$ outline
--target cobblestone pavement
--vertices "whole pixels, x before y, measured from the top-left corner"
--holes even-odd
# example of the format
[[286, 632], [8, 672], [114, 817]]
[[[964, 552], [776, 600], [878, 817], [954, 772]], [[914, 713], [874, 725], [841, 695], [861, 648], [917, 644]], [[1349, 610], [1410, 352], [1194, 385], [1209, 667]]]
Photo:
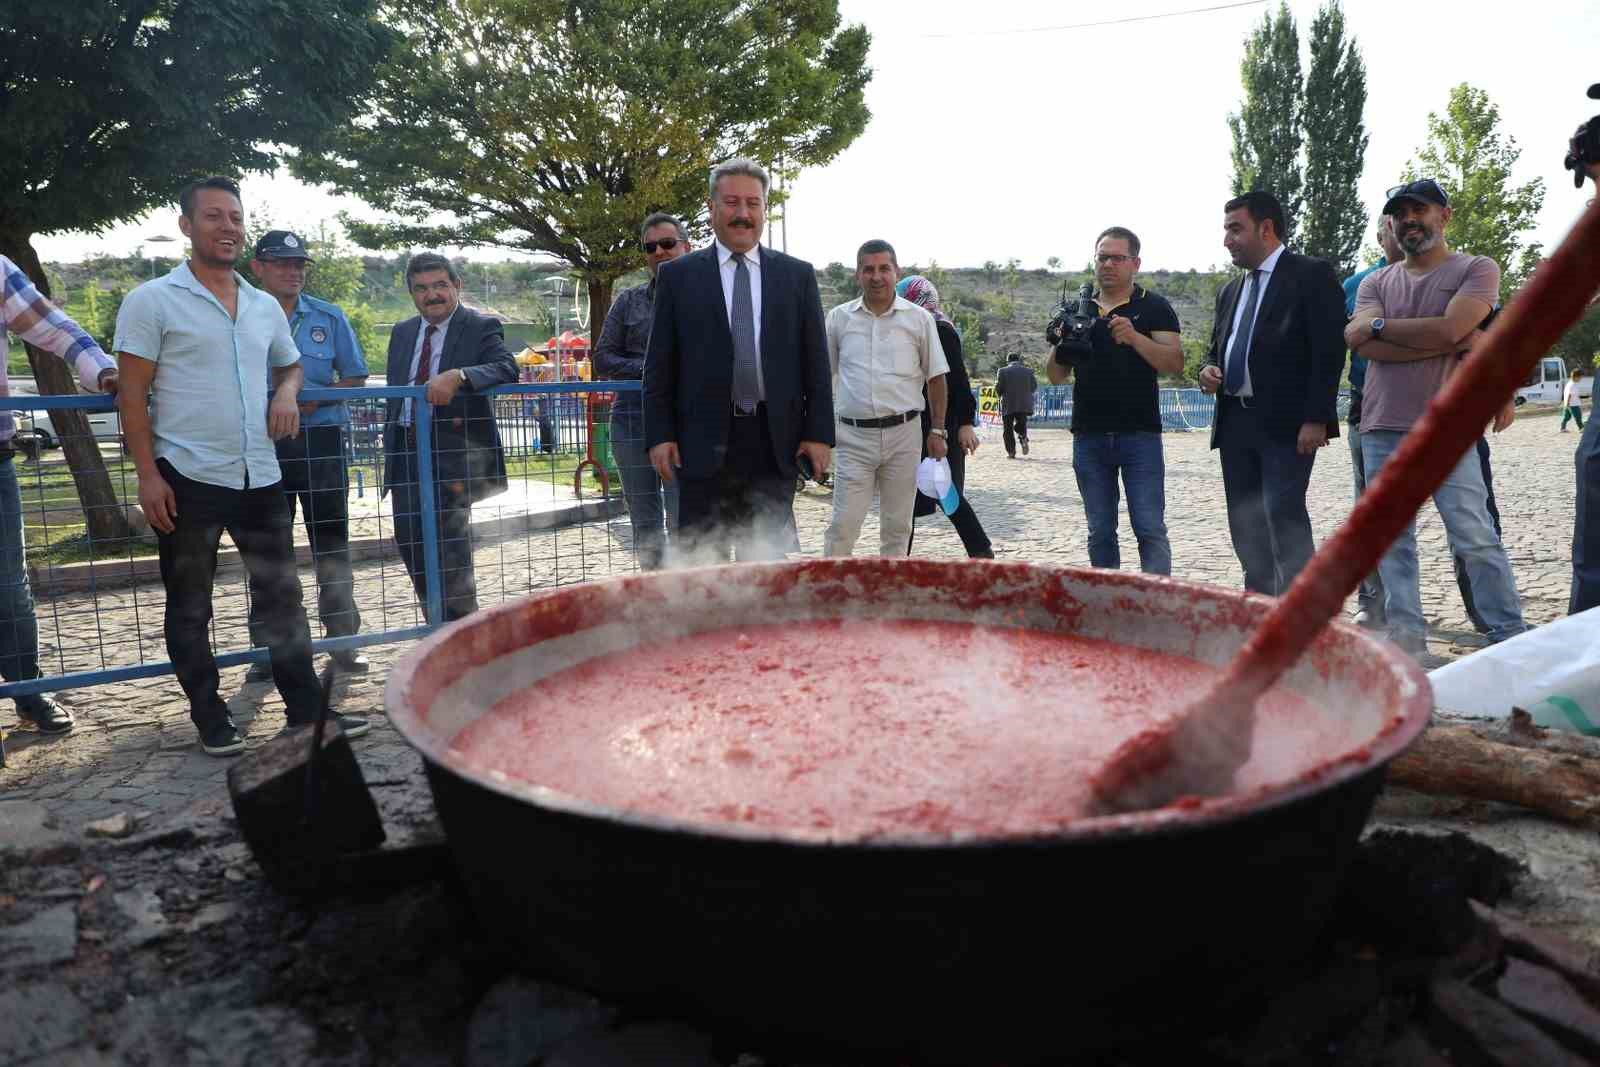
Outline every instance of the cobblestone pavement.
[[[53, 740], [21, 728], [8, 736], [9, 766], [0, 772], [0, 797], [42, 802], [62, 825], [71, 827], [125, 812], [149, 826], [188, 809], [226, 807], [225, 763], [202, 755], [175, 680], [169, 676], [66, 692], [59, 696], [79, 720], [74, 734]], [[1511, 558], [1529, 623], [1546, 623], [1564, 613], [1569, 584], [1575, 434], [1559, 435], [1553, 417], [1524, 417], [1493, 441], [1496, 490]], [[1070, 467], [1071, 435], [1062, 430], [1035, 429], [1030, 457], [1009, 460], [993, 432], [969, 465], [968, 494], [1002, 558], [1074, 566], [1088, 563], [1082, 509]], [[549, 531], [479, 547], [477, 558], [481, 600], [487, 604], [531, 591], [632, 570], [628, 525], [623, 519]], [[1202, 433], [1166, 435], [1167, 512], [1176, 576], [1236, 588], [1242, 575], [1227, 538], [1219, 465]], [[50, 658], [52, 672], [166, 659], [161, 636], [161, 589], [149, 587], [64, 597], [41, 605], [41, 623], [53, 640], [79, 646]], [[370, 781], [417, 781], [418, 759], [382, 718], [382, 689], [388, 668], [410, 645], [371, 647], [372, 673], [340, 679], [341, 710], [375, 717], [375, 731], [356, 745]], [[1477, 646], [1455, 587], [1442, 524], [1430, 506], [1418, 522], [1424, 605], [1433, 629], [1432, 651], [1451, 658]], [[405, 574], [392, 559], [357, 566], [364, 631], [414, 625], [418, 616]], [[1319, 541], [1331, 534], [1350, 508], [1350, 453], [1341, 438], [1318, 456], [1309, 503]], [[245, 684], [243, 666], [223, 671], [223, 693], [241, 726], [257, 744], [283, 726], [282, 702], [270, 684]], [[831, 504], [827, 491], [811, 486], [796, 501], [797, 524], [804, 552], [818, 555]], [[243, 648], [243, 598], [237, 576], [223, 576], [217, 604], [218, 647]], [[959, 558], [962, 548], [950, 525], [936, 517], [919, 520], [917, 555]], [[1121, 528], [1124, 566], [1138, 557], [1125, 515]], [[869, 519], [857, 550], [877, 544], [876, 519]], [[302, 575], [311, 601], [312, 576]]]

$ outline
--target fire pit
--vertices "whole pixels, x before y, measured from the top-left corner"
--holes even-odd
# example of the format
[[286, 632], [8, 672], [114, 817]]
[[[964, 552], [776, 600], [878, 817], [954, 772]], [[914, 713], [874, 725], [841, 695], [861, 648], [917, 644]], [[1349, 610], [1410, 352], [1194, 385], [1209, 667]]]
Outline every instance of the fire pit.
[[[946, 1062], [1011, 1059], [1130, 1044], [1158, 1030], [1204, 1026], [1258, 992], [1258, 975], [1306, 950], [1322, 929], [1388, 761], [1423, 729], [1431, 707], [1426, 682], [1411, 661], [1352, 627], [1333, 626], [1284, 682], [1315, 716], [1319, 751], [1286, 758], [1280, 775], [1232, 794], [1141, 813], [979, 833], [948, 827], [886, 829], [844, 840], [768, 826], [622, 809], [487, 768], [458, 745], [500, 703], [581, 662], [612, 654], [662, 656], [662, 690], [672, 675], [669, 642], [732, 628], [862, 619], [961, 624], [1070, 635], [1220, 666], [1265, 613], [1268, 603], [1240, 594], [1144, 576], [1008, 565], [856, 559], [659, 574], [572, 587], [478, 614], [427, 639], [391, 675], [385, 697], [393, 722], [421, 752], [456, 862], [484, 924], [514, 944], [524, 967], [618, 999], [792, 1042]], [[1074, 727], [1064, 698], [1019, 710]], [[828, 682], [829, 662], [792, 664]], [[1178, 975], [1188, 995], [1176, 1004], [1169, 994]], [[659, 694], [639, 692], [641, 707], [662, 703]], [[1038, 663], [1043, 679], [1061, 665]]]

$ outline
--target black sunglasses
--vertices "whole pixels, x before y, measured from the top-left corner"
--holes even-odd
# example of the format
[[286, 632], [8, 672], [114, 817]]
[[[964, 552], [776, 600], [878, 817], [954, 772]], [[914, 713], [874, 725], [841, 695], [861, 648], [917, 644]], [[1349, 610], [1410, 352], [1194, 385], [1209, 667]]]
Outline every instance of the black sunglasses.
[[642, 248], [648, 254], [652, 254], [656, 251], [658, 247], [663, 250], [669, 251], [676, 247], [679, 242], [679, 238], [665, 238], [655, 241], [648, 241], [642, 242]]
[[1447, 199], [1445, 192], [1435, 179], [1425, 178], [1392, 187], [1386, 192], [1386, 199], [1392, 199], [1401, 195], [1426, 192], [1430, 191], [1436, 194], [1442, 199]]

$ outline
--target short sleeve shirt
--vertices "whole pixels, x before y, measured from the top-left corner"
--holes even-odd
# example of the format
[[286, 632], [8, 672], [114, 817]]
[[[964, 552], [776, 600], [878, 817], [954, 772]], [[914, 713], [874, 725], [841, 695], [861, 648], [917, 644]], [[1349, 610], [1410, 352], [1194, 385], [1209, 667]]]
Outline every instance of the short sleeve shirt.
[[923, 390], [929, 379], [947, 374], [949, 369], [932, 314], [897, 295], [888, 312], [880, 316], [872, 312], [861, 297], [833, 308], [826, 318], [826, 334], [834, 385], [834, 405], [837, 416], [858, 419], [871, 419], [924, 410]]
[[1136, 285], [1128, 302], [1103, 311], [1090, 332], [1093, 353], [1074, 368], [1071, 430], [1075, 433], [1098, 433], [1161, 432], [1158, 379], [1155, 369], [1130, 346], [1119, 344], [1112, 339], [1108, 321], [1113, 315], [1129, 318], [1138, 332], [1150, 337], [1154, 332], [1181, 332], [1180, 322], [1169, 301]]
[[[1374, 309], [1385, 319], [1429, 318], [1442, 316], [1452, 298], [1459, 294], [1477, 299], [1492, 307], [1499, 299], [1500, 270], [1496, 262], [1486, 257], [1455, 253], [1431, 271], [1419, 276], [1408, 271], [1403, 263], [1392, 264], [1367, 276], [1360, 284], [1355, 309], [1357, 314]], [[1363, 390], [1361, 431], [1408, 431], [1422, 415], [1434, 395], [1440, 390], [1459, 360], [1455, 353], [1403, 363], [1368, 360]]]
[[[332, 303], [301, 294], [294, 312], [289, 318], [290, 331], [300, 354], [306, 388], [326, 388], [343, 379], [366, 377], [368, 373], [365, 359], [352, 327], [342, 310]], [[302, 427], [335, 426], [345, 425], [348, 420], [347, 403], [323, 401], [311, 415], [301, 415]]]
[[288, 321], [276, 299], [238, 279], [237, 317], [230, 317], [221, 302], [194, 277], [186, 261], [165, 276], [139, 285], [124, 299], [117, 317], [114, 349], [158, 364], [150, 393], [155, 457], [167, 460], [183, 477], [225, 488], [266, 487], [282, 478], [267, 426], [268, 367], [289, 367], [300, 360]]

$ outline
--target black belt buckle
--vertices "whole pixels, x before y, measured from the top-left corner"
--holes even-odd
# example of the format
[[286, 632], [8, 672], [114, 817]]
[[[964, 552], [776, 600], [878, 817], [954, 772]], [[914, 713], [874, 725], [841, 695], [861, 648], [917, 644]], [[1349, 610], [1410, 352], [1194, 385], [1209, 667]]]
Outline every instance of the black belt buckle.
[[759, 413], [760, 403], [745, 412], [740, 411], [736, 405], [732, 406], [733, 418], [750, 418], [755, 416]]

